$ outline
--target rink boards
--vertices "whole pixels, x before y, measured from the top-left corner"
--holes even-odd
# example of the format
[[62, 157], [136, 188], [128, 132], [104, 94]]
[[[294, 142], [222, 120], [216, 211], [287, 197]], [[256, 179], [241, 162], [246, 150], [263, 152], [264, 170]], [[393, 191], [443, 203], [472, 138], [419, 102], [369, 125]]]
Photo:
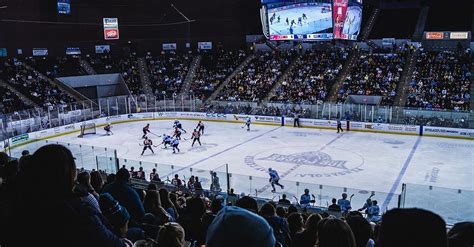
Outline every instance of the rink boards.
[[[291, 117], [263, 116], [254, 115], [236, 114], [204, 113], [200, 112], [150, 112], [148, 113], [143, 113], [125, 114], [107, 117], [86, 121], [88, 123], [95, 123], [97, 128], [103, 127], [106, 123], [117, 124], [138, 121], [169, 120], [169, 119], [192, 120], [198, 120], [219, 122], [244, 123], [249, 116], [254, 124], [280, 126], [293, 126], [295, 120]], [[348, 121], [341, 121], [344, 130], [380, 133], [427, 136], [453, 138], [474, 140], [474, 129], [463, 129], [439, 127], [374, 123], [356, 122]], [[67, 125], [20, 135], [10, 138], [8, 142], [12, 148], [36, 141], [74, 133], [79, 133], [82, 122]], [[300, 127], [307, 128], [332, 129], [336, 130], [338, 121], [330, 120], [310, 119], [300, 118]], [[1, 141], [0, 149], [3, 149], [5, 144]]]

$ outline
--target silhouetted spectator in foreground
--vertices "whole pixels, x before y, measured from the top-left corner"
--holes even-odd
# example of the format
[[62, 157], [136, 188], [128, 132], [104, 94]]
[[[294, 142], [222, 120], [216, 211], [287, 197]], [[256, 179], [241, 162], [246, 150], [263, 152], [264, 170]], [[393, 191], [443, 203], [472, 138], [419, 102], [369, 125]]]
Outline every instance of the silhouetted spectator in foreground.
[[447, 238], [445, 221], [439, 216], [429, 211], [424, 210], [422, 209], [412, 208], [410, 209], [393, 209], [384, 214], [380, 228], [376, 245], [378, 247], [398, 247], [402, 246], [407, 247], [418, 247], [422, 246], [437, 247], [447, 247]]

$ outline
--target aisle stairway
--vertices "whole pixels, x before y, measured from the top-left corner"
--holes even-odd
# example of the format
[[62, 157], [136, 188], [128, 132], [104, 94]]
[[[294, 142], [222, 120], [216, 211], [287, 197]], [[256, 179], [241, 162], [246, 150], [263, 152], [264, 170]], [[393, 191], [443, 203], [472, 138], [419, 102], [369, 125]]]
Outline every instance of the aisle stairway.
[[298, 60], [301, 59], [301, 55], [298, 55], [293, 59], [288, 67], [280, 77], [272, 88], [268, 93], [266, 97], [262, 100], [261, 104], [265, 104], [269, 101], [270, 101], [272, 97], [276, 95], [276, 92], [278, 89], [282, 84], [288, 77], [291, 73], [290, 73], [295, 67], [298, 63]]
[[335, 82], [332, 88], [329, 93], [329, 97], [328, 98], [330, 102], [336, 102], [338, 97], [338, 92], [342, 87], [343, 82], [345, 81], [351, 70], [353, 66], [353, 64], [357, 62], [359, 57], [360, 51], [357, 49], [353, 49], [350, 53], [344, 65]]
[[228, 83], [238, 74], [247, 66], [247, 64], [255, 58], [255, 54], [251, 54], [234, 70], [232, 74], [227, 77], [221, 84], [211, 95], [206, 101], [206, 103], [210, 103], [212, 101], [216, 99], [219, 94]]
[[79, 58], [79, 62], [84, 71], [86, 71], [88, 75], [96, 75], [97, 73], [94, 69], [89, 63], [89, 62], [81, 58]]
[[148, 97], [151, 99], [154, 95], [154, 93], [152, 89], [150, 77], [148, 71], [148, 67], [146, 61], [144, 57], [139, 57], [138, 59], [137, 57], [138, 68], [139, 66], [140, 79], [143, 91], [146, 95]]
[[184, 96], [185, 97], [187, 96], [190, 90], [192, 84], [196, 75], [196, 72], [197, 70], [200, 66], [202, 59], [202, 55], [198, 55], [194, 57], [193, 61], [192, 61], [189, 69], [182, 86], [181, 88], [180, 95]]

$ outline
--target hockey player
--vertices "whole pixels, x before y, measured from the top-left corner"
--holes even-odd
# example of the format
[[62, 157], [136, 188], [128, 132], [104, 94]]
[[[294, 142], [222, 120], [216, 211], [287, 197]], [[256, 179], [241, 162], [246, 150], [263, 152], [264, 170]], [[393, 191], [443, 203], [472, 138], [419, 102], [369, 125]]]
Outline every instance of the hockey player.
[[281, 189], [284, 189], [284, 186], [279, 183], [280, 178], [277, 171], [272, 169], [273, 168], [268, 168], [268, 170], [270, 177], [269, 182], [270, 182], [272, 187], [272, 191], [271, 192], [275, 193], [275, 185], [277, 185], [281, 187]]
[[112, 127], [110, 123], [108, 123], [104, 128], [105, 132], [106, 130], [106, 135], [108, 136], [114, 133], [111, 131], [111, 129]]
[[163, 134], [163, 139], [162, 144], [164, 144], [164, 148], [167, 148], [167, 145], [171, 145], [172, 137], [166, 134]]
[[246, 126], [247, 127], [247, 131], [250, 131], [251, 118], [249, 116], [247, 119], [244, 128]]
[[201, 121], [199, 121], [197, 127], [195, 128], [199, 131], [197, 132], [201, 132], [201, 135], [204, 135], [204, 123]]
[[286, 24], [289, 25], [290, 25], [288, 16], [286, 19]]
[[150, 132], [149, 127], [150, 129], [150, 124], [148, 124], [144, 127], [143, 128], [143, 134], [142, 139], [145, 139], [148, 132], [149, 134]]
[[305, 20], [307, 20], [307, 16], [304, 12], [302, 15], [302, 19]]
[[200, 133], [196, 128], [192, 134], [192, 140], [193, 138], [192, 147], [193, 147], [195, 142], [197, 141], [201, 147], [202, 145], [200, 141], [200, 137], [201, 135]]
[[302, 17], [298, 17], [298, 25], [302, 26]]
[[185, 131], [182, 127], [182, 125], [179, 120], [175, 120], [174, 123], [173, 127], [176, 128], [177, 128], [179, 129], [185, 133], [187, 133], [186, 130]]
[[337, 121], [337, 133], [344, 132], [342, 126], [342, 124], [339, 118]]
[[151, 139], [147, 139], [149, 138], [145, 136], [145, 138], [144, 136], [145, 140], [143, 142], [144, 147], [142, 153], [141, 152], [142, 157], [144, 153], [147, 149], [150, 149], [153, 154], [154, 154], [154, 152], [151, 146], [153, 145], [153, 143]]
[[179, 128], [177, 127], [176, 126], [173, 136], [175, 139], [181, 140], [181, 134], [182, 134]]
[[180, 151], [179, 147], [178, 149], [179, 144], [179, 140], [176, 138], [171, 141], [171, 145], [173, 149], [173, 153], [176, 153], [176, 149], [179, 153]]

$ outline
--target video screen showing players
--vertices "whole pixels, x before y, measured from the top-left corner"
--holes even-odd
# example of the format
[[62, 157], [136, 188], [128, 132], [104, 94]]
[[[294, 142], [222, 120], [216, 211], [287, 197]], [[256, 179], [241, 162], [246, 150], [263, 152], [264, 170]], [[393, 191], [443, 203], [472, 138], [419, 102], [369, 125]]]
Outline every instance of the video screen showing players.
[[270, 37], [275, 40], [284, 39], [332, 39], [333, 35], [332, 10], [331, 0], [325, 0], [307, 1], [280, 1], [271, 3], [267, 5], [268, 21]]
[[341, 38], [344, 39], [352, 40], [356, 40], [360, 32], [362, 19], [362, 8], [361, 1], [352, 1], [350, 0], [348, 6], [345, 20], [343, 26]]

